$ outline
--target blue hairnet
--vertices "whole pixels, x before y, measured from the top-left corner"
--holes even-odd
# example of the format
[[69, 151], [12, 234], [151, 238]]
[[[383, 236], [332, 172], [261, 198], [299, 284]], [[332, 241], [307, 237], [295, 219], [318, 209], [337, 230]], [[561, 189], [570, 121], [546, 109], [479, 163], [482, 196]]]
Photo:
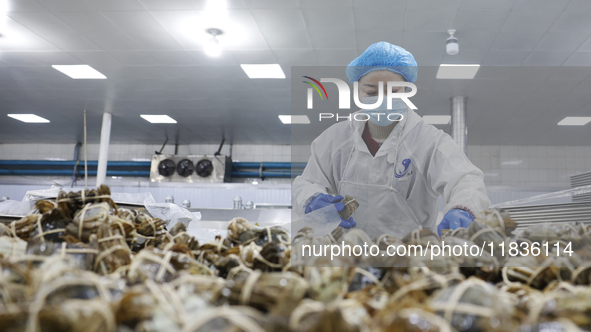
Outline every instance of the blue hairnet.
[[405, 80], [412, 83], [416, 81], [418, 69], [417, 64], [412, 54], [400, 46], [394, 45], [387, 42], [378, 42], [371, 45], [358, 57], [349, 64], [346, 69], [346, 74], [349, 79], [350, 83], [357, 81], [363, 76], [372, 71], [381, 70], [388, 70], [399, 74], [403, 76]]

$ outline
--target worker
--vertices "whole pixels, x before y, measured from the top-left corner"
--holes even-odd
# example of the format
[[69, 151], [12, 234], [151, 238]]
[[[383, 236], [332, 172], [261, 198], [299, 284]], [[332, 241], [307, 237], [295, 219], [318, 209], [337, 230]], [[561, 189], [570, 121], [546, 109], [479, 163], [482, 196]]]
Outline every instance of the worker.
[[[312, 142], [310, 158], [301, 176], [296, 177], [292, 185], [294, 206], [297, 214], [302, 215], [333, 204], [338, 212], [343, 209], [342, 196], [349, 195], [357, 199], [360, 205], [350, 219], [341, 221], [340, 225], [345, 228], [358, 227], [374, 238], [384, 233], [402, 237], [417, 228], [426, 228], [441, 234], [441, 230], [468, 226], [475, 219], [475, 214], [490, 207], [490, 201], [487, 196], [482, 171], [473, 165], [449, 135], [427, 123], [400, 98], [392, 98], [392, 109], [386, 109], [387, 90], [383, 92], [383, 103], [376, 109], [362, 109], [354, 113], [364, 113], [368, 116], [355, 116], [331, 126]], [[404, 81], [414, 83], [417, 78], [417, 64], [412, 54], [403, 48], [386, 42], [378, 42], [370, 46], [346, 67], [346, 73], [350, 83], [358, 81], [358, 97], [363, 104], [377, 104], [379, 81], [383, 82], [383, 89], [387, 88], [387, 81]], [[437, 204], [439, 195], [443, 196], [447, 203], [444, 210], [444, 217], [437, 228], [436, 221], [438, 211]], [[406, 88], [393, 86], [393, 92], [404, 92]]]

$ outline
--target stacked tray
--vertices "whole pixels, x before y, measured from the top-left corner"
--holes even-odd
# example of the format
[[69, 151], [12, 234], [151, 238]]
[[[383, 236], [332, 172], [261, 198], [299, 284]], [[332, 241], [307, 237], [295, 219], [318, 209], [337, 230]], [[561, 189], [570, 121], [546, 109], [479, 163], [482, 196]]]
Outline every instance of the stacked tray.
[[[585, 173], [579, 174], [572, 176], [571, 177], [571, 188], [575, 188], [583, 186], [591, 185], [591, 172], [587, 172]], [[587, 193], [585, 194], [573, 195], [572, 199], [573, 199], [574, 202], [591, 202], [591, 193]]]
[[526, 205], [511, 207], [504, 207], [503, 209], [508, 212], [513, 220], [517, 223], [519, 228], [525, 227], [541, 223], [556, 223], [579, 222], [587, 224], [591, 224], [591, 202], [575, 202], [571, 203], [550, 204], [536, 205]]

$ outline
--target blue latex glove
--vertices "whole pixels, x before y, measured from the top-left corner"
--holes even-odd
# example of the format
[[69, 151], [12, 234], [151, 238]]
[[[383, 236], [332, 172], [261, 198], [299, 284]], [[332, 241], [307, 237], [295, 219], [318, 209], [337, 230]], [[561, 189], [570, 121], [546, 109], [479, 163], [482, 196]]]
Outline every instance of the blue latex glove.
[[[335, 205], [337, 212], [343, 211], [345, 207], [341, 201], [345, 198], [341, 195], [335, 196], [324, 194], [319, 194], [309, 203], [305, 210], [306, 214], [311, 212], [325, 207], [331, 205]], [[351, 216], [349, 219], [345, 219], [341, 218], [340, 226], [347, 229], [351, 228], [356, 226], [356, 223]]]
[[439, 236], [441, 236], [441, 231], [444, 229], [448, 229], [453, 230], [459, 228], [459, 227], [466, 228], [475, 220], [470, 213], [466, 211], [459, 209], [453, 209], [448, 211], [437, 228]]

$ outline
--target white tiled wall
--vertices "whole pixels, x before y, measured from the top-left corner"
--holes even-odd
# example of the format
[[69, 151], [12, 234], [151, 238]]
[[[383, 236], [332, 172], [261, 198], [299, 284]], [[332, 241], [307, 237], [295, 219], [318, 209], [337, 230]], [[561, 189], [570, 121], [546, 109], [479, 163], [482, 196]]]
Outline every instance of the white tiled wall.
[[[568, 187], [571, 175], [591, 170], [591, 147], [553, 146], [469, 146], [468, 153], [470, 160], [484, 172], [487, 185], [492, 186], [548, 187]], [[295, 146], [283, 145], [238, 145], [232, 145], [232, 156], [235, 161], [252, 162], [306, 162], [310, 154], [310, 147], [302, 145]], [[58, 159], [73, 160], [74, 144], [0, 144], [0, 159], [29, 160]], [[161, 145], [137, 145], [114, 144], [109, 147], [109, 160], [149, 160], [155, 151], [160, 151]], [[178, 154], [212, 154], [218, 150], [218, 145], [179, 145]], [[98, 160], [98, 144], [88, 144], [88, 160]], [[174, 145], [164, 147], [163, 154], [174, 154]], [[225, 145], [222, 154], [230, 154], [230, 145]], [[83, 148], [79, 158], [83, 159]]]
[[555, 186], [570, 187], [570, 176], [591, 170], [591, 147], [579, 146], [575, 147], [571, 146], [468, 146], [468, 155], [470, 160], [484, 172], [487, 185], [496, 186], [523, 186], [532, 187]]

